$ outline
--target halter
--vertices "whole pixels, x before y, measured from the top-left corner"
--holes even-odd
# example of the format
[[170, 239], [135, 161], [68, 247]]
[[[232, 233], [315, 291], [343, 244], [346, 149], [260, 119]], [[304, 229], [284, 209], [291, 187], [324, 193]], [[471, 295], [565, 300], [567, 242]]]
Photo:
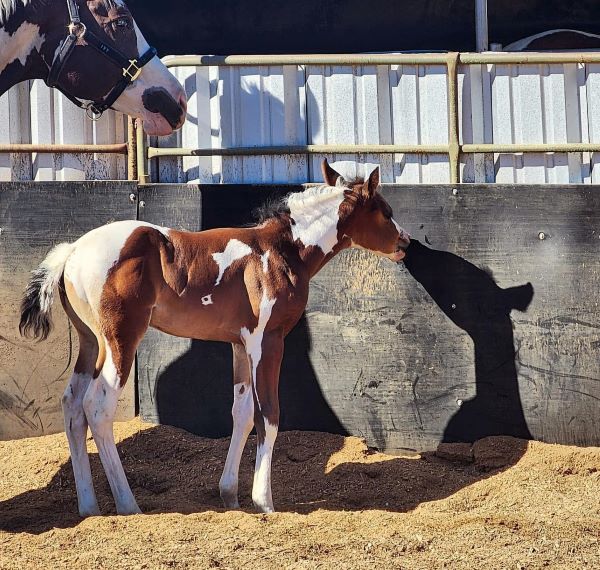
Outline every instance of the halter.
[[[88, 117], [93, 120], [98, 120], [106, 109], [110, 108], [128, 86], [136, 80], [142, 72], [142, 68], [157, 54], [156, 49], [151, 47], [143, 54], [136, 59], [129, 59], [88, 30], [84, 23], [80, 19], [78, 6], [75, 0], [67, 0], [70, 22], [68, 26], [69, 35], [62, 41], [53, 60], [46, 83], [50, 87], [57, 88], [70, 100], [76, 105], [85, 110]], [[87, 43], [96, 49], [118, 67], [122, 67], [122, 76], [107, 95], [100, 100], [84, 103], [74, 96], [67, 93], [57, 85], [66, 63], [80, 39], [85, 38]]]

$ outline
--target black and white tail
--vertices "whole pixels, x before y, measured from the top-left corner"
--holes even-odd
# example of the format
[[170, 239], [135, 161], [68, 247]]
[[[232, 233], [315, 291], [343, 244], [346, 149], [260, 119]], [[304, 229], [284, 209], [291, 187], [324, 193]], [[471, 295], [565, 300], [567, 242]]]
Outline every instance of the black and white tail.
[[51, 250], [39, 267], [32, 271], [32, 276], [26, 288], [21, 305], [21, 317], [19, 327], [21, 335], [42, 340], [47, 338], [52, 329], [51, 310], [54, 297], [54, 292], [61, 279], [67, 259], [75, 248], [75, 243], [64, 243], [58, 245]]

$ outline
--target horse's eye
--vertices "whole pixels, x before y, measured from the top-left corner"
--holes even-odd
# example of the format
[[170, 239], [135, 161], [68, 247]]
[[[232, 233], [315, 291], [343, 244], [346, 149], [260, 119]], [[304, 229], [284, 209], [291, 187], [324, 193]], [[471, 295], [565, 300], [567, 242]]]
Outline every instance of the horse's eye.
[[132, 22], [129, 18], [125, 17], [120, 17], [114, 22], [114, 26], [118, 29], [132, 29], [133, 27]]

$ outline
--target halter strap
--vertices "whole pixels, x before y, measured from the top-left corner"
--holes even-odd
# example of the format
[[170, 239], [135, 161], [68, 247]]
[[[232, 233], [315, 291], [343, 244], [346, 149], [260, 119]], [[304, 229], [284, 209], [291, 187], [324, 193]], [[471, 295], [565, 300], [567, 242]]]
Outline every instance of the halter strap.
[[[57, 88], [72, 102], [79, 107], [85, 109], [88, 117], [94, 120], [99, 119], [103, 112], [112, 106], [126, 88], [138, 78], [142, 71], [143, 66], [153, 59], [157, 53], [155, 49], [151, 47], [139, 57], [131, 60], [125, 56], [118, 50], [105, 42], [89, 31], [81, 21], [79, 14], [79, 10], [76, 0], [67, 0], [67, 4], [70, 21], [68, 28], [69, 34], [62, 42], [54, 57], [46, 82], [49, 87]], [[58, 84], [66, 63], [77, 44], [78, 40], [84, 38], [88, 43], [118, 67], [122, 68], [122, 77], [113, 87], [106, 96], [99, 100], [85, 103], [74, 96], [65, 92]]]

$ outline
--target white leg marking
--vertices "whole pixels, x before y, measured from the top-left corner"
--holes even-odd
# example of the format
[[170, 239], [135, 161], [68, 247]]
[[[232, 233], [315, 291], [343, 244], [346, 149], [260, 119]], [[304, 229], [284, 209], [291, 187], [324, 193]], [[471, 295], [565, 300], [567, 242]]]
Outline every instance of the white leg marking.
[[262, 444], [258, 444], [256, 459], [252, 496], [253, 501], [256, 507], [262, 512], [269, 513], [274, 511], [271, 487], [271, 466], [273, 450], [278, 431], [278, 427], [270, 424], [268, 420], [264, 417], [265, 431], [265, 438]]
[[115, 502], [118, 514], [133, 514], [141, 512], [130, 489], [115, 445], [113, 431], [113, 421], [119, 396], [122, 390], [120, 386], [120, 380], [113, 362], [110, 349], [107, 344], [105, 364], [99, 377], [92, 381], [85, 394], [83, 403], [86, 416], [96, 443], [99, 453]]
[[249, 434], [253, 426], [254, 404], [251, 385], [242, 383], [234, 385], [234, 402], [232, 411], [233, 421], [233, 432], [224, 468], [219, 484], [220, 494], [226, 508], [239, 508], [238, 497], [238, 486], [239, 466], [243, 450]]
[[[266, 291], [263, 291], [263, 296], [260, 305], [258, 323], [255, 329], [251, 333], [245, 326], [241, 330], [241, 337], [244, 343], [247, 353], [250, 358], [252, 365], [251, 371], [252, 375], [252, 383], [256, 392], [256, 373], [262, 354], [262, 342], [264, 331], [272, 313], [272, 309], [277, 299], [268, 299]], [[260, 410], [260, 403], [258, 400], [258, 394], [256, 394], [259, 408]]]
[[305, 247], [313, 245], [320, 247], [324, 254], [330, 253], [338, 242], [337, 235], [337, 226], [339, 219], [339, 207], [344, 199], [344, 187], [319, 186], [291, 195], [288, 199], [288, 205], [291, 216], [296, 223], [292, 226], [292, 233], [294, 241], [299, 239]]
[[264, 253], [261, 257], [262, 266], [263, 268], [263, 272], [266, 274], [268, 271], [268, 262], [270, 254], [270, 250]]
[[212, 294], [210, 294], [203, 297], [202, 297], [201, 301], [204, 306], [213, 304], [212, 298]]
[[15, 32], [10, 34], [0, 27], [0, 74], [13, 62], [17, 60], [24, 66], [30, 54], [35, 50], [39, 52], [45, 40], [45, 36], [39, 34], [40, 30], [39, 26], [28, 22], [23, 22]]
[[83, 404], [84, 395], [92, 379], [92, 375], [74, 373], [71, 378], [63, 395], [62, 402], [66, 434], [68, 439], [78, 499], [78, 507], [81, 517], [99, 515], [100, 513], [93, 485], [88, 454], [86, 446], [86, 440], [88, 424], [84, 411]]
[[227, 268], [234, 262], [252, 253], [251, 247], [236, 239], [231, 239], [227, 244], [225, 250], [220, 253], [215, 253], [211, 255], [219, 267], [219, 274], [216, 281], [215, 286], [218, 286]]

